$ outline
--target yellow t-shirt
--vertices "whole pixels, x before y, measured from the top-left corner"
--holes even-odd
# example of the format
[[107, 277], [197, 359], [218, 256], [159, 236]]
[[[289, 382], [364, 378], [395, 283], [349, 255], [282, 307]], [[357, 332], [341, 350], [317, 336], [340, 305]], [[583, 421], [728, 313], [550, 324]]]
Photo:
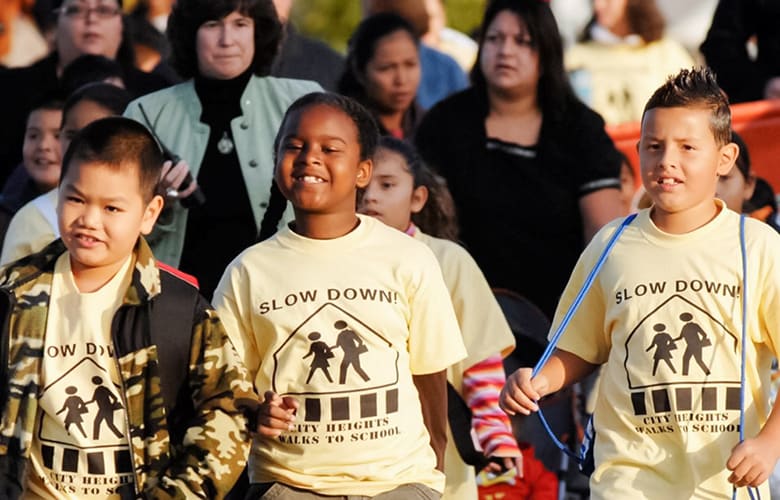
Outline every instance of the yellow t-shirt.
[[44, 194], [39, 196], [26, 204], [12, 217], [3, 242], [2, 253], [0, 257], [0, 265], [4, 265], [41, 250], [53, 241], [59, 237], [56, 209], [58, 197], [58, 189], [54, 189]]
[[[431, 249], [439, 262], [445, 283], [448, 288], [460, 329], [468, 354], [467, 358], [449, 367], [448, 372], [448, 380], [461, 393], [463, 373], [469, 368], [495, 354], [507, 355], [515, 346], [514, 336], [494, 295], [477, 264], [464, 248], [451, 241], [433, 237], [416, 230], [413, 236]], [[451, 500], [457, 499], [472, 500], [477, 497], [477, 488], [474, 467], [463, 462], [455, 446], [453, 437], [449, 434], [445, 456], [446, 485], [444, 498]]]
[[267, 390], [297, 398], [300, 404], [295, 429], [275, 439], [256, 438], [251, 451], [249, 470], [251, 482], [279, 482], [329, 495], [375, 495], [407, 483], [422, 483], [442, 492], [445, 477], [435, 469], [435, 458], [424, 423], [412, 375], [439, 372], [466, 356], [451, 302], [435, 258], [425, 246], [371, 218], [361, 216], [358, 227], [343, 237], [330, 240], [312, 240], [285, 228], [271, 239], [247, 249], [228, 267], [215, 293], [214, 304], [230, 337], [254, 379], [256, 389], [261, 395]]
[[585, 70], [585, 84], [590, 97], [586, 103], [603, 117], [606, 123], [613, 124], [640, 120], [645, 104], [656, 88], [663, 84], [667, 77], [678, 72], [682, 68], [689, 68], [694, 64], [690, 54], [678, 43], [672, 39], [664, 38], [657, 41], [642, 45], [619, 44], [608, 44], [591, 41], [574, 45], [565, 53], [565, 64], [567, 71]]
[[[729, 210], [718, 200], [721, 212], [710, 223], [688, 234], [674, 235], [662, 232], [651, 221], [648, 210], [643, 210], [621, 236], [557, 347], [603, 367], [594, 417], [596, 469], [590, 480], [593, 499], [638, 498], [731, 498], [732, 489], [725, 464], [739, 438], [742, 298], [742, 273], [738, 214]], [[744, 437], [755, 437], [768, 415], [770, 365], [780, 341], [780, 236], [766, 224], [750, 219], [745, 222], [748, 257], [748, 307], [747, 382]], [[559, 304], [553, 328], [559, 323], [617, 224], [613, 222], [601, 231], [583, 253]], [[765, 483], [761, 490], [761, 498], [770, 498]], [[744, 489], [738, 498], [748, 498]]]
[[113, 493], [118, 487], [133, 481], [133, 467], [127, 436], [126, 419], [120, 378], [111, 335], [111, 321], [122, 301], [131, 277], [129, 257], [118, 273], [98, 291], [80, 294], [72, 277], [69, 255], [66, 251], [56, 262], [47, 321], [36, 430], [33, 438], [26, 498], [120, 498]]

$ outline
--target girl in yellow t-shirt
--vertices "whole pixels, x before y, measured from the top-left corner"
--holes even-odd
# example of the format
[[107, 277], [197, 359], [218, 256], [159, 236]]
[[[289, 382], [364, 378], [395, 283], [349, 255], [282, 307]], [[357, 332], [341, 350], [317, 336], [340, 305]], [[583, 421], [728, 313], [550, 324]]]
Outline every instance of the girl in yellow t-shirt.
[[[477, 265], [465, 249], [456, 243], [458, 230], [452, 201], [444, 180], [425, 167], [410, 144], [391, 137], [382, 137], [376, 151], [371, 182], [365, 190], [359, 205], [361, 213], [375, 217], [388, 225], [406, 233], [430, 247], [440, 264], [445, 282], [449, 290], [469, 357], [448, 369], [448, 379], [467, 403], [473, 413], [472, 430], [485, 456], [498, 459], [486, 467], [496, 473], [502, 468], [516, 471], [515, 481], [523, 477], [522, 454], [514, 437], [509, 419], [498, 407], [498, 396], [505, 380], [502, 358], [514, 349], [514, 337], [488, 284]], [[446, 483], [445, 499], [477, 499], [475, 469], [462, 461], [451, 436], [448, 441], [445, 464]], [[551, 499], [556, 497], [557, 486], [554, 475], [550, 474], [543, 480], [524, 478], [524, 482], [536, 487], [546, 483], [551, 486]]]

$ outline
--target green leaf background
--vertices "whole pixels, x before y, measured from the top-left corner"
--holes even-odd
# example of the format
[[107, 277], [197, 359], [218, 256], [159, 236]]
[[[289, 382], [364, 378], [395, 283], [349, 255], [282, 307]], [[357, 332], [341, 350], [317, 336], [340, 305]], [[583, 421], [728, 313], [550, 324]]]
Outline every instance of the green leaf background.
[[[324, 41], [341, 53], [345, 52], [349, 37], [361, 19], [361, 13], [360, 0], [298, 0], [294, 3], [291, 19], [298, 29], [304, 33]], [[486, 0], [445, 0], [445, 6], [449, 26], [462, 32], [470, 34], [479, 27]]]

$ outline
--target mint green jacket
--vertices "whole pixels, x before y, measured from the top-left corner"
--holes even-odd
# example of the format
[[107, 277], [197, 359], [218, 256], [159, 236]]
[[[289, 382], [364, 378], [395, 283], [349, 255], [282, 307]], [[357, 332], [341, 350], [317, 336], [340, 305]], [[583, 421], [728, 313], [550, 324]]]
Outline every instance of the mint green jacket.
[[[290, 104], [302, 95], [323, 90], [318, 84], [311, 81], [252, 76], [241, 97], [242, 115], [232, 119], [231, 128], [241, 169], [248, 193], [258, 233], [270, 198], [270, 189], [273, 176], [273, 142], [283, 116]], [[151, 127], [164, 145], [187, 162], [194, 178], [196, 178], [208, 143], [210, 130], [208, 126], [200, 122], [202, 108], [192, 79], [183, 83], [140, 97], [128, 105], [124, 115]], [[179, 266], [184, 244], [188, 210], [176, 202], [165, 220], [159, 220], [148, 240], [156, 257], [161, 261], [175, 267]], [[292, 210], [289, 204], [282, 221], [292, 220]], [[145, 122], [138, 103], [142, 104], [150, 123]]]

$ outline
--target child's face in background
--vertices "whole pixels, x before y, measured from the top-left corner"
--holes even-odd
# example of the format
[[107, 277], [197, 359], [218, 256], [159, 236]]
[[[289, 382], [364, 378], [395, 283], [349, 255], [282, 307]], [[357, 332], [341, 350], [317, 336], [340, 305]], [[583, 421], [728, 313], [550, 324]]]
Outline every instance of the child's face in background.
[[378, 148], [374, 156], [374, 167], [371, 180], [364, 192], [359, 209], [360, 213], [377, 218], [387, 225], [403, 232], [410, 226], [411, 214], [419, 212], [424, 206], [427, 196], [427, 189], [422, 186], [415, 188], [413, 175], [401, 154], [384, 148]]
[[118, 167], [97, 163], [74, 162], [69, 168], [61, 183], [57, 208], [59, 228], [63, 241], [71, 255], [71, 265], [74, 273], [88, 271], [101, 276], [108, 280], [116, 273], [133, 250], [139, 236], [150, 232], [162, 207], [162, 199], [157, 195], [147, 204], [144, 199], [140, 183], [139, 166], [134, 164], [124, 164]]
[[716, 196], [725, 202], [728, 208], [738, 213], [743, 212], [743, 203], [751, 198], [753, 194], [755, 186], [755, 178], [752, 176], [747, 180], [736, 165], [726, 174], [719, 177]]
[[736, 146], [732, 143], [722, 146], [717, 143], [710, 125], [711, 110], [704, 108], [672, 107], [652, 109], [646, 112], [642, 122], [642, 131], [639, 144], [640, 161], [643, 185], [654, 203], [654, 216], [661, 217], [684, 215], [690, 218], [689, 223], [704, 225], [712, 216], [713, 202], [719, 175], [724, 175], [732, 168], [736, 155]]
[[404, 30], [398, 30], [378, 39], [374, 54], [365, 67], [365, 93], [382, 111], [399, 112], [405, 111], [413, 104], [421, 78], [421, 71], [417, 46], [409, 33]]
[[62, 116], [61, 110], [45, 109], [39, 109], [30, 113], [25, 132], [23, 147], [23, 163], [28, 173], [40, 190], [44, 192], [55, 188], [59, 181], [61, 161], [61, 152], [59, 139]]
[[62, 117], [62, 125], [60, 135], [60, 144], [63, 157], [71, 141], [75, 134], [92, 122], [113, 115], [111, 111], [97, 103], [89, 100], [82, 100], [69, 109], [66, 115]]
[[275, 178], [281, 192], [293, 205], [297, 217], [303, 214], [313, 214], [327, 215], [356, 213], [356, 189], [365, 187], [371, 178], [372, 160], [362, 160], [357, 126], [351, 118], [341, 110], [328, 105], [314, 104], [291, 113], [282, 125], [275, 169]]

